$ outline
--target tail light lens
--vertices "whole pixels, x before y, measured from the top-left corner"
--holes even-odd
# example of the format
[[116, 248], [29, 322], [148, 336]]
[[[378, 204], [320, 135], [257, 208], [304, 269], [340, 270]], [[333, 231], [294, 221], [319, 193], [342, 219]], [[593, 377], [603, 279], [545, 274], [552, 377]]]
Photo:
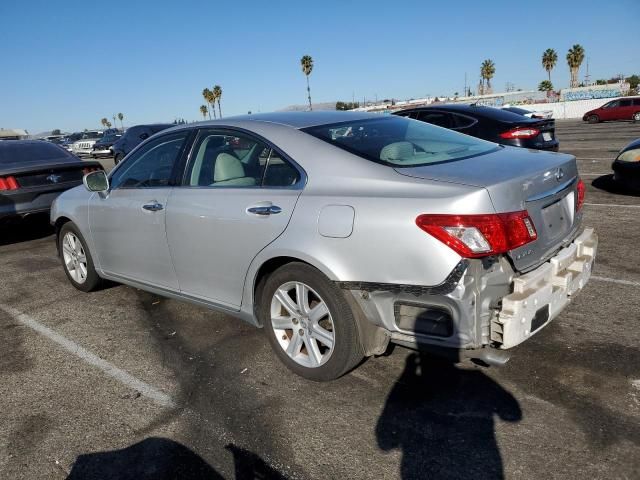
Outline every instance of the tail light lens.
[[424, 214], [417, 217], [416, 222], [417, 226], [451, 248], [462, 257], [471, 258], [477, 258], [504, 253], [536, 240], [537, 233], [528, 212], [525, 210], [516, 212], [497, 214], [461, 215]]
[[515, 128], [500, 134], [500, 137], [504, 139], [528, 139], [536, 137], [540, 132], [537, 128], [526, 128], [518, 127], [520, 128]]
[[20, 187], [15, 177], [11, 176], [6, 176], [8, 177], [0, 177], [0, 191], [11, 191], [19, 189]]
[[582, 207], [584, 203], [585, 198], [585, 194], [586, 188], [584, 183], [582, 179], [579, 179], [577, 185], [576, 190], [577, 192], [576, 211], [579, 211]]

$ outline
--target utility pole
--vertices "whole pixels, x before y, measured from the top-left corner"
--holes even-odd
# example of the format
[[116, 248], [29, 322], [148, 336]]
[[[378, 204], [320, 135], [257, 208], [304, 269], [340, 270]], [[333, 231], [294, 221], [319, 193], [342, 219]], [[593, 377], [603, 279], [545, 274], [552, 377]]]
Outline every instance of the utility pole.
[[467, 85], [467, 74], [465, 71], [464, 78], [464, 91], [463, 96], [465, 96], [465, 98], [468, 94]]
[[590, 84], [589, 64], [589, 57], [587, 57], [586, 69], [586, 73], [584, 79], [585, 86], [589, 86]]

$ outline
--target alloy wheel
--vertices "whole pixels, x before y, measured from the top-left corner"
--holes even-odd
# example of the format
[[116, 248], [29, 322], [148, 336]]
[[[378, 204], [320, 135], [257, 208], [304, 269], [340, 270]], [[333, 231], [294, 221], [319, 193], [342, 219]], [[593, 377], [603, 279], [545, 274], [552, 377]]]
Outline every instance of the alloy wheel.
[[327, 362], [333, 351], [335, 343], [335, 334], [334, 323], [327, 305], [317, 292], [302, 282], [292, 281], [284, 284], [277, 288], [272, 298], [271, 307], [271, 322], [278, 343], [289, 357], [297, 363], [308, 368], [316, 368]]
[[84, 248], [78, 237], [73, 232], [68, 232], [63, 236], [62, 247], [62, 251], [65, 267], [73, 280], [79, 284], [83, 284], [87, 278], [87, 260]]

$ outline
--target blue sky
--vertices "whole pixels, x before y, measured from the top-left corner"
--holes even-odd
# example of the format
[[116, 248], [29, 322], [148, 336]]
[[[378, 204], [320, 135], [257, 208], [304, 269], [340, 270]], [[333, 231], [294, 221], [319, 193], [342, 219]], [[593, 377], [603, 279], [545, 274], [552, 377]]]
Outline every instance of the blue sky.
[[0, 1], [0, 128], [27, 128], [31, 133], [58, 128], [69, 130], [98, 127], [100, 118], [119, 112], [125, 113], [125, 125], [148, 122], [198, 119], [202, 88], [218, 83], [223, 87], [222, 109], [224, 115], [269, 111], [306, 102], [306, 84], [298, 61], [303, 54], [313, 55], [315, 66], [310, 78], [313, 102], [361, 99], [404, 98], [463, 92], [465, 71], [474, 90], [477, 83], [480, 64], [487, 57], [496, 63], [494, 90], [503, 90], [507, 81], [522, 89], [533, 89], [546, 76], [539, 62], [543, 49], [555, 48], [560, 58], [551, 78], [556, 87], [567, 87], [569, 75], [564, 56], [573, 43], [583, 44], [589, 58], [592, 78], [608, 77], [617, 73], [640, 73], [640, 0], [523, 2], [482, 0], [469, 2], [385, 1], [190, 1], [4, 1]]

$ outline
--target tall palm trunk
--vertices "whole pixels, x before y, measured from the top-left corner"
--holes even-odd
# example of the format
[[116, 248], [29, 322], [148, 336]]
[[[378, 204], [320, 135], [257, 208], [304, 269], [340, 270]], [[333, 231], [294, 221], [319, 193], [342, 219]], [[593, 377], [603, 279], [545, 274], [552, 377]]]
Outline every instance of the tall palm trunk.
[[547, 70], [548, 74], [548, 79], [550, 83], [551, 81], [550, 76], [551, 70], [549, 69]]
[[216, 113], [215, 104], [215, 100], [213, 100], [211, 104], [210, 103], [211, 107], [212, 111], [213, 109], [213, 115], [215, 120], [217, 118]]
[[308, 96], [309, 108], [310, 112], [312, 109], [312, 105], [310, 93], [309, 78], [308, 74], [307, 76], [306, 74], [307, 86]]

